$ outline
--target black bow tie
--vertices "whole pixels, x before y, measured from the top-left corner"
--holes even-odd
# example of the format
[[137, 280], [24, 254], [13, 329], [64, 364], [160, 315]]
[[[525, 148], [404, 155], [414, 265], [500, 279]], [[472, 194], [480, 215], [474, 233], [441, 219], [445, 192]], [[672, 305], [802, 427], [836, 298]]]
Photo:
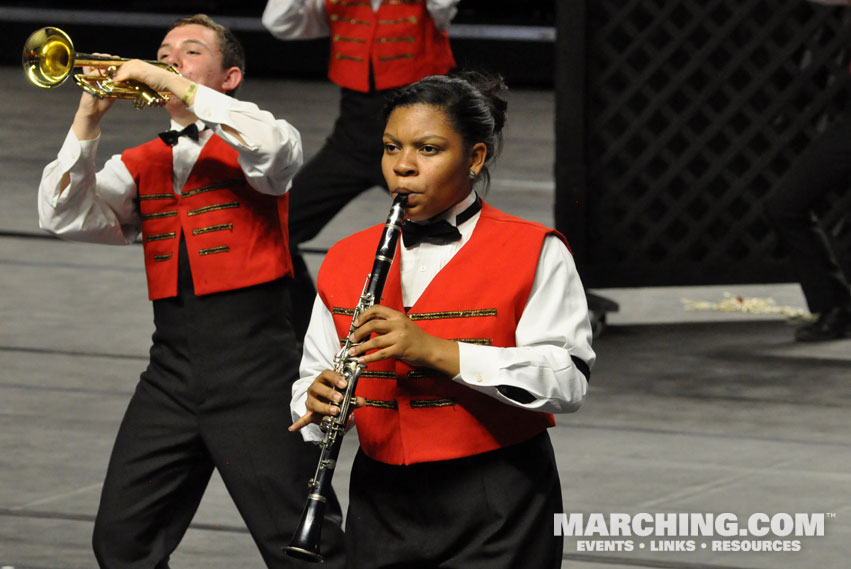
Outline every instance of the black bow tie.
[[[424, 239], [437, 239], [448, 242], [459, 240], [461, 236], [460, 232], [455, 225], [450, 224], [447, 220], [441, 220], [434, 223], [426, 224], [419, 224], [411, 221], [405, 220], [402, 226], [402, 237], [403, 243], [406, 248], [412, 247]], [[460, 225], [469, 219], [481, 209], [481, 202], [477, 195], [476, 201], [468, 208], [456, 216], [456, 223]]]
[[199, 132], [197, 124], [193, 123], [179, 131], [175, 130], [171, 130], [159, 133], [159, 137], [169, 146], [174, 146], [177, 142], [180, 136], [187, 136], [197, 142], [199, 139]]

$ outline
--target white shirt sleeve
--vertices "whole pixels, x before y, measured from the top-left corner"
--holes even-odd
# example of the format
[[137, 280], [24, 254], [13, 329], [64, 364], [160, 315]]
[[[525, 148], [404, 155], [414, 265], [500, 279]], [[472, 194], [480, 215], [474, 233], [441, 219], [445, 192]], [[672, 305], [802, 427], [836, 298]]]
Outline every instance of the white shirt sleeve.
[[[574, 357], [584, 363], [589, 369], [593, 366], [595, 355], [591, 347], [592, 334], [584, 289], [578, 275], [571, 253], [556, 236], [548, 236], [544, 241], [531, 293], [515, 333], [517, 346], [510, 348], [475, 345], [459, 342], [460, 373], [454, 380], [508, 404], [536, 411], [558, 413], [575, 411], [582, 404], [588, 385], [587, 378], [574, 361]], [[522, 390], [524, 403], [503, 394], [512, 392], [512, 388]]]
[[279, 39], [284, 40], [313, 39], [328, 36], [330, 32], [326, 14], [324, 0], [268, 0], [261, 19], [262, 23], [273, 36]]
[[[333, 358], [340, 349], [340, 345], [332, 315], [317, 294], [314, 304], [308, 328], [305, 335], [302, 358], [300, 366], [300, 378], [293, 384], [292, 391], [291, 412], [294, 421], [306, 413], [307, 390], [318, 375], [325, 370], [334, 368]], [[305, 441], [312, 442], [319, 442], [323, 436], [317, 424], [310, 424], [300, 430]]]
[[[250, 185], [259, 192], [270, 195], [282, 195], [289, 189], [292, 179], [302, 164], [303, 157], [300, 133], [288, 122], [274, 117], [270, 112], [259, 109], [256, 104], [239, 100], [204, 86], [199, 85], [191, 111], [239, 153], [238, 161]], [[223, 125], [233, 129], [242, 139], [244, 143], [224, 130]]]
[[451, 21], [457, 13], [457, 5], [459, 0], [427, 0], [426, 5], [428, 10], [438, 30], [444, 31], [448, 29]]
[[[112, 244], [128, 244], [133, 242], [140, 232], [141, 222], [134, 201], [136, 194], [135, 182], [119, 156], [112, 156], [101, 171], [96, 173], [95, 157], [99, 139], [80, 142], [70, 129], [56, 159], [45, 167], [38, 191], [39, 224], [42, 229], [72, 240]], [[61, 188], [62, 179], [67, 173], [71, 178], [67, 187]]]
[[[284, 40], [313, 39], [328, 36], [330, 31], [324, 0], [268, 0], [261, 18], [262, 25], [276, 38]], [[457, 4], [459, 0], [427, 0], [426, 6], [437, 28], [442, 31], [446, 30], [457, 12]]]

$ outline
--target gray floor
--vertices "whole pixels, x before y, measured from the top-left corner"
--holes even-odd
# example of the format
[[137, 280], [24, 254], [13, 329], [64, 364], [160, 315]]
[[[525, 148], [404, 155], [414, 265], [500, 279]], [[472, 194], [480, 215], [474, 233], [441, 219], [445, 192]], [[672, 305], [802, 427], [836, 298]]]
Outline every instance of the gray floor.
[[[851, 549], [851, 454], [848, 440], [851, 399], [851, 339], [818, 346], [800, 346], [791, 341], [792, 328], [782, 316], [684, 310], [684, 300], [721, 301], [725, 293], [771, 299], [784, 306], [804, 307], [797, 285], [782, 285], [598, 290], [621, 303], [621, 312], [609, 315], [610, 327], [595, 343], [599, 358], [587, 403], [578, 414], [560, 417], [552, 435], [561, 473], [566, 513], [735, 513], [742, 522], [753, 513], [826, 513], [825, 536], [800, 538], [802, 551], [781, 553], [712, 552], [712, 539], [729, 542], [734, 538], [695, 538], [695, 552], [652, 551], [662, 537], [633, 538], [634, 551], [588, 552], [573, 537], [566, 540], [565, 567], [802, 568], [845, 568]], [[69, 85], [48, 93], [29, 86], [18, 68], [0, 69], [0, 169], [0, 439], [0, 566], [21, 569], [81, 569], [95, 566], [88, 542], [101, 481], [116, 428], [140, 370], [144, 367], [152, 325], [140, 249], [77, 244], [36, 238], [35, 194], [41, 168], [54, 156], [69, 126], [79, 93]], [[489, 200], [524, 217], [552, 224], [553, 98], [551, 91], [513, 93], [506, 144]], [[263, 564], [220, 482], [216, 477], [172, 565], [177, 569], [261, 568]], [[257, 80], [240, 94], [294, 123], [302, 131], [308, 156], [318, 148], [336, 113], [336, 90], [326, 84]], [[137, 111], [120, 104], [104, 126], [101, 157], [147, 138], [167, 124], [162, 111]], [[351, 204], [310, 246], [320, 249], [356, 229], [384, 219], [387, 197], [373, 189]], [[357, 440], [349, 436], [334, 484], [345, 501], [348, 465]], [[310, 256], [311, 268], [317, 269], [322, 255]]]

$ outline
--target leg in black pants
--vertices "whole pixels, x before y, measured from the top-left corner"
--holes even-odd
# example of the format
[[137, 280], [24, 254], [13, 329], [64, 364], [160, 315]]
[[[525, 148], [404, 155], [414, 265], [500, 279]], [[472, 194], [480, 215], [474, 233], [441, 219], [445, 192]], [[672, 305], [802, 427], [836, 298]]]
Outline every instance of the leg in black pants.
[[214, 468], [194, 424], [196, 420], [175, 401], [148, 382], [142, 381], [138, 386], [126, 412], [116, 439], [103, 489], [93, 536], [94, 551], [100, 567], [120, 569], [163, 569], [168, 567], [168, 558], [182, 538], [198, 507]]
[[293, 259], [295, 275], [291, 290], [294, 312], [294, 324], [298, 341], [302, 340], [308, 324], [316, 290], [298, 246], [316, 236], [346, 204], [368, 189], [376, 186], [387, 187], [381, 169], [383, 124], [381, 113], [387, 91], [364, 93], [341, 89], [340, 112], [332, 133], [322, 148], [299, 172], [294, 179], [289, 198], [289, 226], [291, 254]]
[[[766, 212], [790, 258], [794, 272], [799, 281], [811, 312], [821, 314], [820, 322], [800, 330], [797, 335], [799, 340], [813, 340], [828, 339], [841, 335], [851, 315], [851, 294], [848, 282], [836, 259], [827, 236], [812, 211], [813, 204], [834, 189], [848, 189], [851, 183], [851, 115], [847, 113], [832, 124], [820, 137], [813, 141], [788, 172], [767, 203]], [[825, 321], [838, 316], [840, 321]]]
[[[96, 558], [103, 569], [164, 569], [192, 519], [214, 468], [218, 469], [269, 569], [301, 567], [282, 551], [297, 526], [318, 457], [318, 448], [304, 443], [299, 433], [289, 433], [291, 386], [297, 372], [298, 356], [290, 323], [289, 294], [284, 279], [252, 287], [198, 297], [193, 292], [185, 246], [180, 244], [179, 296], [154, 301], [155, 330], [149, 368], [143, 373], [118, 432], [105, 481], [93, 537]], [[328, 566], [340, 569], [344, 563], [340, 507], [335, 496], [330, 496], [322, 543]]]

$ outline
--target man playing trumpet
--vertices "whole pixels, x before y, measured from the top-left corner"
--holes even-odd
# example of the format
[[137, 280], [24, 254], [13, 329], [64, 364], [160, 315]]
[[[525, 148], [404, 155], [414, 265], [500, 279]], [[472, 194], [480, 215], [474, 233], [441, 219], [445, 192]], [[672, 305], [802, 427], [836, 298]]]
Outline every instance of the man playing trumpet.
[[[164, 569], [193, 517], [214, 468], [218, 470], [269, 568], [293, 567], [281, 551], [299, 520], [306, 485], [318, 455], [287, 429], [291, 382], [297, 375], [298, 362], [287, 291], [292, 272], [287, 243], [287, 189], [302, 160], [301, 138], [296, 128], [249, 103], [229, 97], [243, 80], [244, 51], [232, 33], [202, 14], [176, 20], [159, 47], [156, 59], [172, 65], [180, 75], [136, 59], [123, 63], [114, 76], [116, 81], [138, 80], [159, 92], [172, 93], [165, 106], [171, 117], [171, 132], [113, 157], [97, 173], [94, 164], [102, 119], [115, 101], [83, 93], [70, 130], [56, 160], [45, 168], [39, 190], [40, 227], [70, 240], [129, 245], [142, 235], [149, 296], [153, 302], [155, 327], [149, 365], [142, 374], [119, 429], [105, 479], [92, 541], [101, 568], [143, 567]], [[324, 533], [332, 567], [342, 567], [339, 506], [334, 499], [329, 512], [336, 515]]]

